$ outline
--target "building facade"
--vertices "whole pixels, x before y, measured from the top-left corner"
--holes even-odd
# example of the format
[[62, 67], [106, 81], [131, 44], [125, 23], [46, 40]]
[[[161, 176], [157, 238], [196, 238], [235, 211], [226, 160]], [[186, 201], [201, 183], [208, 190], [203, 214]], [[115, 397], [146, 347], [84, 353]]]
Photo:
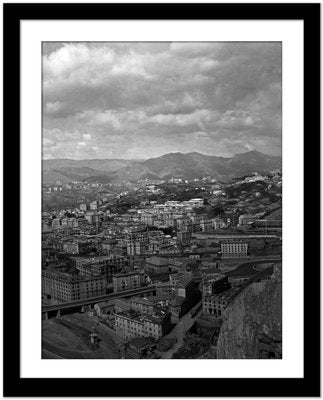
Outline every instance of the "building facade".
[[145, 270], [147, 272], [155, 274], [160, 274], [169, 272], [170, 268], [169, 263], [166, 259], [160, 257], [156, 257], [154, 256], [146, 259]]
[[99, 296], [106, 294], [106, 279], [101, 276], [86, 278], [80, 278], [78, 275], [59, 271], [52, 269], [45, 269], [42, 273], [42, 295], [49, 299], [60, 302], [68, 302]]
[[130, 340], [137, 337], [152, 337], [156, 340], [160, 339], [171, 330], [171, 322], [170, 313], [161, 311], [149, 316], [142, 316], [138, 313], [134, 312], [129, 312], [115, 313], [115, 330], [117, 334], [121, 337], [126, 340]]
[[154, 302], [151, 300], [146, 298], [136, 297], [135, 297], [130, 299], [130, 305], [131, 309], [140, 313], [141, 314], [145, 315], [149, 315], [153, 314], [155, 306]]
[[231, 298], [231, 293], [227, 292], [224, 293], [219, 295], [204, 296], [202, 300], [203, 313], [210, 316], [217, 318], [221, 317], [229, 302]]
[[234, 258], [247, 257], [248, 247], [248, 243], [244, 241], [224, 241], [222, 242], [221, 243], [221, 250], [222, 258]]
[[109, 256], [87, 257], [79, 257], [73, 259], [77, 268], [82, 276], [87, 277], [91, 277], [101, 275], [105, 277], [108, 283], [112, 283], [112, 276], [119, 273], [126, 267], [127, 263], [127, 258], [122, 256], [116, 255], [107, 255]]
[[113, 292], [117, 292], [127, 290], [139, 288], [141, 287], [141, 277], [139, 273], [135, 272], [129, 272], [127, 273], [122, 273], [113, 275], [112, 279], [113, 287]]

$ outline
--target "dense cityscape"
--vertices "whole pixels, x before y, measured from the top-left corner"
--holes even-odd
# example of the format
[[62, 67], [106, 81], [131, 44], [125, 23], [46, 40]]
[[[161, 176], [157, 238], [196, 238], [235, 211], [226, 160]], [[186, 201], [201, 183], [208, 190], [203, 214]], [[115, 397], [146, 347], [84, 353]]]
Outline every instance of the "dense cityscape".
[[[222, 184], [210, 176], [189, 180], [171, 177], [167, 180], [143, 180], [125, 185], [104, 184], [96, 182], [71, 182], [67, 184], [43, 185], [44, 209], [54, 195], [64, 205], [64, 197], [72, 198], [75, 193], [80, 200], [72, 207], [44, 211], [42, 215], [42, 286], [43, 312], [43, 358], [216, 358], [221, 356], [217, 350], [217, 343], [223, 322], [236, 298], [254, 284], [266, 285], [275, 270], [281, 269], [282, 233], [282, 173], [278, 168], [265, 175], [256, 172]], [[275, 344], [275, 351], [270, 341], [262, 345], [261, 358], [281, 358], [281, 348]]]

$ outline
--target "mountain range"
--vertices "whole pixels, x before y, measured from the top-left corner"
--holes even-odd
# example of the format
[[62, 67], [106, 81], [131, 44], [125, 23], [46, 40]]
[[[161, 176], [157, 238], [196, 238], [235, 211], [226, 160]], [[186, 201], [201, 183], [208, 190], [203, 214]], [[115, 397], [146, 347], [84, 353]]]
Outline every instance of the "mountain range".
[[140, 179], [168, 179], [172, 177], [181, 178], [190, 180], [207, 176], [218, 179], [220, 181], [226, 181], [233, 178], [247, 175], [253, 172], [266, 173], [274, 169], [281, 168], [282, 164], [282, 157], [269, 155], [256, 151], [251, 151], [228, 157], [208, 156], [197, 152], [193, 152], [184, 154], [179, 152], [166, 154], [162, 156], [145, 160], [107, 159], [80, 160], [62, 159], [58, 159], [42, 160], [43, 184], [54, 184], [58, 181], [65, 183], [73, 181], [102, 182], [100, 183], [116, 183], [124, 181], [136, 181]]

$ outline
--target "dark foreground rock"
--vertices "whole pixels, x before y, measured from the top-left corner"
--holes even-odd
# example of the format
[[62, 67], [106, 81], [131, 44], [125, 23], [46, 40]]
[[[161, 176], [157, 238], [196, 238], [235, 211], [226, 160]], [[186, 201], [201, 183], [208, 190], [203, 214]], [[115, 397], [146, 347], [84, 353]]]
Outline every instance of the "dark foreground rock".
[[270, 279], [253, 283], [240, 293], [231, 304], [227, 307], [217, 344], [217, 358], [226, 359], [255, 359], [282, 358], [282, 273], [281, 264], [275, 266], [273, 273]]

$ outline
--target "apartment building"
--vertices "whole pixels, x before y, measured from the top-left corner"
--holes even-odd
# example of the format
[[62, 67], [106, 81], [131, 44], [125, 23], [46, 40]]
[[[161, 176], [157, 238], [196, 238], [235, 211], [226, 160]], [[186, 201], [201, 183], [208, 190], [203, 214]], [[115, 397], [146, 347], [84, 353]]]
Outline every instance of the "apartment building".
[[112, 283], [112, 275], [119, 273], [126, 267], [127, 263], [127, 258], [123, 256], [119, 255], [106, 255], [108, 256], [82, 257], [73, 258], [76, 267], [80, 272], [81, 275], [85, 277], [91, 277], [101, 275], [105, 277], [108, 283]]
[[105, 277], [99, 276], [84, 278], [81, 277], [75, 273], [70, 273], [58, 271], [52, 268], [49, 268], [42, 271], [42, 293], [43, 297], [59, 302], [69, 302], [98, 296], [106, 294], [106, 281]]
[[133, 289], [140, 288], [141, 286], [141, 277], [139, 273], [137, 272], [129, 272], [127, 273], [121, 273], [113, 275], [112, 279], [113, 287], [113, 291], [115, 292]]
[[115, 313], [115, 330], [117, 334], [121, 337], [126, 340], [130, 340], [137, 337], [152, 337], [157, 341], [170, 331], [171, 325], [170, 313], [165, 311], [158, 311], [151, 315], [147, 315], [143, 316], [138, 313], [134, 311], [127, 312]]
[[228, 290], [228, 291], [221, 293], [222, 294], [207, 296], [203, 297], [202, 301], [203, 313], [210, 316], [217, 318], [222, 316], [224, 311], [228, 305], [231, 300], [234, 293], [234, 290]]
[[238, 241], [225, 241], [221, 242], [221, 250], [222, 258], [234, 258], [247, 257], [248, 247], [248, 243], [244, 241], [240, 240]]

